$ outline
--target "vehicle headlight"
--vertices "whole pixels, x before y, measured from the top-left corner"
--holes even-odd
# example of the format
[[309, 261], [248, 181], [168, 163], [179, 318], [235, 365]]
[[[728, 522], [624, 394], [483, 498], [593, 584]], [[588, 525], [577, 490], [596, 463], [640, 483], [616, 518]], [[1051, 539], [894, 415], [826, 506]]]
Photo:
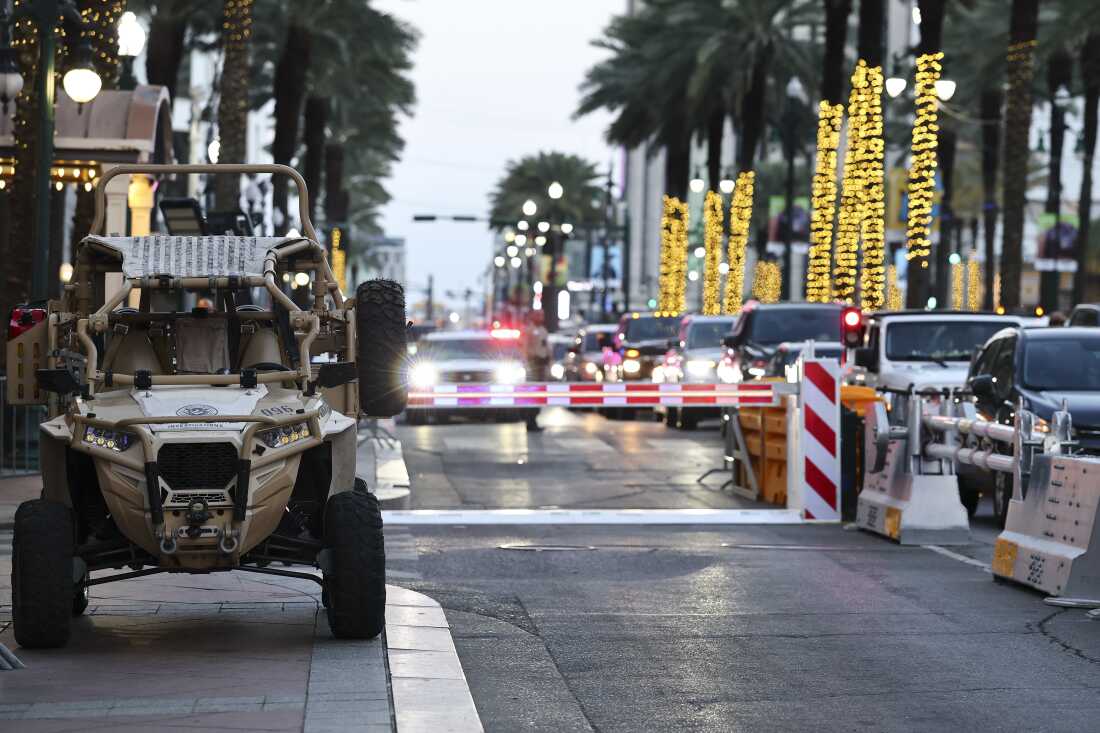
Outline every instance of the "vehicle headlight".
[[762, 367], [753, 366], [749, 367], [747, 371], [750, 376], [757, 377], [762, 377], [766, 374], [766, 370]]
[[433, 365], [426, 363], [419, 363], [412, 367], [409, 377], [411, 385], [418, 388], [426, 388], [434, 386], [438, 381], [439, 376], [437, 370]]
[[641, 363], [636, 359], [629, 358], [624, 360], [622, 365], [625, 373], [630, 374], [635, 374], [641, 371]]
[[661, 365], [655, 366], [651, 376], [653, 382], [659, 384], [664, 383], [665, 379], [665, 367]]
[[705, 377], [709, 375], [716, 365], [715, 361], [709, 360], [688, 360], [686, 365], [687, 372], [694, 377]]
[[87, 426], [83, 436], [83, 441], [88, 444], [109, 449], [119, 453], [128, 449], [134, 442], [136, 438], [133, 434], [124, 432]]
[[626, 350], [625, 355], [632, 358], [634, 357], [638, 357], [640, 354], [639, 350], [632, 348]]
[[310, 437], [310, 430], [307, 422], [278, 427], [261, 431], [256, 435], [263, 443], [272, 448], [283, 447]]
[[1051, 433], [1051, 427], [1048, 421], [1042, 418], [1036, 417], [1033, 422], [1033, 433], [1045, 435]]
[[558, 363], [554, 363], [550, 369], [551, 376], [555, 379], [559, 380], [563, 378], [565, 374], [565, 368], [562, 364]]
[[739, 381], [739, 377], [738, 370], [729, 362], [724, 360], [718, 364], [716, 371], [718, 377], [723, 383], [730, 384], [735, 383]]
[[597, 365], [593, 362], [587, 362], [584, 367], [586, 374], [592, 375], [596, 373], [598, 369]]
[[501, 364], [496, 368], [495, 375], [495, 382], [503, 384], [513, 384], [523, 382], [526, 377], [526, 371], [523, 366], [516, 364]]

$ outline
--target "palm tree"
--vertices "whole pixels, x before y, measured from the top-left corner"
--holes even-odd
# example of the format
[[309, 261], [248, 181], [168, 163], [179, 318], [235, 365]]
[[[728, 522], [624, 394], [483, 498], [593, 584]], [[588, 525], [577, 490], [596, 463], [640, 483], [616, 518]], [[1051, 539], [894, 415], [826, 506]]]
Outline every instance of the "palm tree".
[[[908, 268], [906, 301], [909, 308], [921, 308], [925, 306], [930, 275], [929, 264], [930, 244], [929, 235], [930, 215], [914, 205], [923, 192], [929, 192], [934, 180], [934, 166], [929, 166], [928, 162], [934, 162], [937, 148], [935, 100], [933, 98], [924, 110], [918, 110], [918, 115], [925, 114], [925, 124], [914, 124], [913, 135], [914, 163], [910, 170], [909, 185]], [[941, 52], [945, 0], [919, 0], [919, 6], [921, 14], [919, 55], [926, 58]], [[918, 147], [924, 155], [916, 155]]]
[[1100, 100], [1100, 31], [1093, 30], [1088, 33], [1080, 50], [1079, 60], [1084, 89], [1083, 148], [1083, 174], [1078, 201], [1078, 238], [1076, 246], [1077, 268], [1074, 280], [1074, 303], [1080, 303], [1086, 299], [1088, 280], [1087, 266], [1089, 238], [1091, 219], [1092, 173], [1097, 138], [1098, 116], [1098, 104]]
[[182, 62], [190, 46], [203, 44], [197, 40], [214, 31], [218, 26], [220, 15], [216, 5], [211, 2], [196, 3], [192, 0], [129, 0], [125, 5], [132, 12], [145, 14], [149, 19], [148, 41], [146, 47], [146, 76], [149, 84], [167, 87], [171, 99], [175, 100]]
[[522, 206], [528, 200], [532, 200], [540, 207], [536, 217], [540, 218], [550, 204], [547, 194], [548, 185], [555, 181], [562, 184], [564, 195], [553, 204], [555, 213], [564, 221], [580, 226], [594, 222], [594, 217], [603, 215], [593, 207], [593, 202], [602, 201], [603, 192], [598, 183], [599, 175], [595, 164], [578, 156], [556, 152], [542, 152], [506, 163], [505, 172], [490, 195], [490, 219], [492, 228], [499, 230], [512, 226], [523, 217]]
[[811, 247], [807, 269], [806, 298], [812, 302], [828, 302], [831, 298], [831, 247], [836, 196], [837, 149], [844, 107], [845, 49], [851, 0], [824, 0], [825, 18], [824, 52], [819, 110], [816, 161], [812, 187], [813, 207], [811, 225]]
[[[1047, 198], [1045, 208], [1046, 213], [1055, 217], [1055, 222], [1060, 220], [1062, 193], [1062, 162], [1066, 128], [1065, 117], [1065, 110], [1059, 99], [1059, 93], [1064, 87], [1067, 91], [1072, 82], [1073, 61], [1068, 51], [1063, 47], [1054, 50], [1046, 60], [1047, 86], [1050, 103], [1050, 154], [1048, 164]], [[1055, 270], [1040, 273], [1040, 303], [1048, 312], [1052, 312], [1058, 308], [1060, 274]]]
[[[220, 146], [219, 163], [244, 163], [247, 151], [247, 136], [251, 66], [251, 49], [253, 0], [224, 0], [223, 8], [221, 40], [223, 51], [223, 60], [219, 92], [220, 96], [217, 115]], [[239, 177], [222, 175], [214, 178], [216, 207], [224, 212], [239, 209], [240, 185]]]
[[1039, 19], [1039, 0], [1012, 0], [1006, 61], [1007, 88], [1006, 93], [1003, 193], [1004, 220], [1001, 271], [1001, 304], [1008, 310], [1018, 309], [1021, 304], [1022, 255], [1029, 153], [1029, 138], [1032, 110], [1032, 82], [1034, 74], [1033, 66]]

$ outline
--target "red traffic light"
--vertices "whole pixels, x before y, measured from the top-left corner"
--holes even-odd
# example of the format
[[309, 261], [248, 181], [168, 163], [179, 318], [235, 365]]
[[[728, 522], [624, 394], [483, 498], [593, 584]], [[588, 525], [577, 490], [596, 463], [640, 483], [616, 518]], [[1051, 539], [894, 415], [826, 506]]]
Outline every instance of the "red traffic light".
[[863, 321], [861, 311], [855, 307], [848, 307], [843, 309], [841, 314], [842, 336], [843, 345], [848, 348], [855, 348], [861, 345], [862, 341], [862, 331]]

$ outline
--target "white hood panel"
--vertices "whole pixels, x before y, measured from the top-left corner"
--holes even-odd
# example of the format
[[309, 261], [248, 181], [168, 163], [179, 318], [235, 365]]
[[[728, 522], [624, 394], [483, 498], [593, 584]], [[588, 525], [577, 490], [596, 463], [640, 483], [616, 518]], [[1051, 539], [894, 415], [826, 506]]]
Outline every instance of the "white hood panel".
[[247, 423], [221, 423], [216, 421], [216, 415], [252, 415], [259, 401], [268, 394], [266, 386], [262, 384], [250, 389], [230, 386], [219, 388], [208, 387], [184, 387], [164, 386], [149, 390], [135, 390], [132, 395], [146, 417], [200, 417], [210, 419], [202, 422], [161, 424], [149, 426], [154, 432], [188, 430], [230, 430], [239, 432], [247, 427]]

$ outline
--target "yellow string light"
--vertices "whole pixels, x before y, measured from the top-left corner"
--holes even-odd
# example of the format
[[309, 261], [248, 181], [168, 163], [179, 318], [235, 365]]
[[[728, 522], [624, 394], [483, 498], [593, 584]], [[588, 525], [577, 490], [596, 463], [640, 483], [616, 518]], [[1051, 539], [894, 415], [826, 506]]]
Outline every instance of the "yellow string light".
[[808, 301], [824, 303], [832, 300], [832, 285], [831, 280], [833, 220], [835, 215], [836, 199], [837, 150], [844, 109], [844, 104], [834, 104], [822, 99], [819, 106], [816, 165], [812, 183], [811, 245], [807, 270], [806, 297]]
[[775, 261], [757, 261], [754, 270], [752, 293], [754, 298], [763, 303], [773, 303], [778, 302], [781, 292], [781, 273], [779, 265]]
[[671, 251], [672, 247], [672, 239], [671, 224], [674, 208], [674, 199], [666, 195], [662, 198], [663, 206], [660, 233], [659, 287], [658, 300], [658, 309], [663, 312], [669, 308], [672, 259]]
[[901, 310], [903, 306], [903, 302], [902, 293], [898, 285], [897, 272], [896, 266], [890, 265], [887, 269], [887, 290], [886, 307], [890, 310]]
[[864, 93], [865, 117], [861, 124], [860, 137], [862, 151], [860, 164], [863, 178], [862, 262], [860, 292], [862, 310], [872, 312], [882, 308], [885, 300], [885, 213], [884, 132], [882, 107], [883, 73], [881, 66], [867, 67]]
[[967, 309], [971, 311], [977, 311], [981, 309], [982, 294], [982, 273], [980, 264], [976, 259], [972, 258], [967, 262], [967, 274], [968, 278], [967, 293]]
[[930, 228], [937, 162], [938, 126], [938, 101], [934, 85], [941, 77], [943, 52], [922, 55], [917, 58], [915, 82], [916, 94], [916, 114], [912, 131], [911, 152], [908, 187], [907, 257], [911, 268], [927, 269], [931, 249]]
[[965, 293], [964, 289], [965, 273], [965, 265], [960, 262], [951, 264], [951, 271], [952, 289], [951, 306], [953, 310], [959, 311], [963, 310], [965, 303]]
[[855, 298], [858, 268], [858, 249], [861, 230], [865, 215], [865, 196], [863, 192], [866, 182], [863, 130], [868, 116], [867, 100], [868, 83], [866, 63], [861, 59], [856, 66], [851, 79], [851, 90], [848, 108], [848, 127], [841, 190], [841, 201], [836, 231], [835, 257], [833, 275], [833, 293], [836, 299], [852, 304]]
[[743, 299], [745, 268], [745, 250], [750, 229], [754, 195], [754, 184], [755, 174], [752, 170], [739, 172], [730, 206], [730, 229], [727, 258], [729, 269], [727, 277], [723, 309], [725, 313], [732, 314], [740, 311]]
[[686, 203], [675, 197], [665, 196], [663, 200], [663, 212], [661, 224], [661, 248], [660, 252], [658, 309], [664, 313], [675, 314], [682, 313], [686, 308], [686, 285], [688, 237], [688, 211]]
[[704, 225], [704, 244], [705, 250], [703, 292], [703, 314], [708, 315], [718, 315], [721, 309], [719, 286], [720, 278], [721, 253], [723, 230], [723, 206], [721, 194], [710, 190], [705, 196], [703, 217]]

